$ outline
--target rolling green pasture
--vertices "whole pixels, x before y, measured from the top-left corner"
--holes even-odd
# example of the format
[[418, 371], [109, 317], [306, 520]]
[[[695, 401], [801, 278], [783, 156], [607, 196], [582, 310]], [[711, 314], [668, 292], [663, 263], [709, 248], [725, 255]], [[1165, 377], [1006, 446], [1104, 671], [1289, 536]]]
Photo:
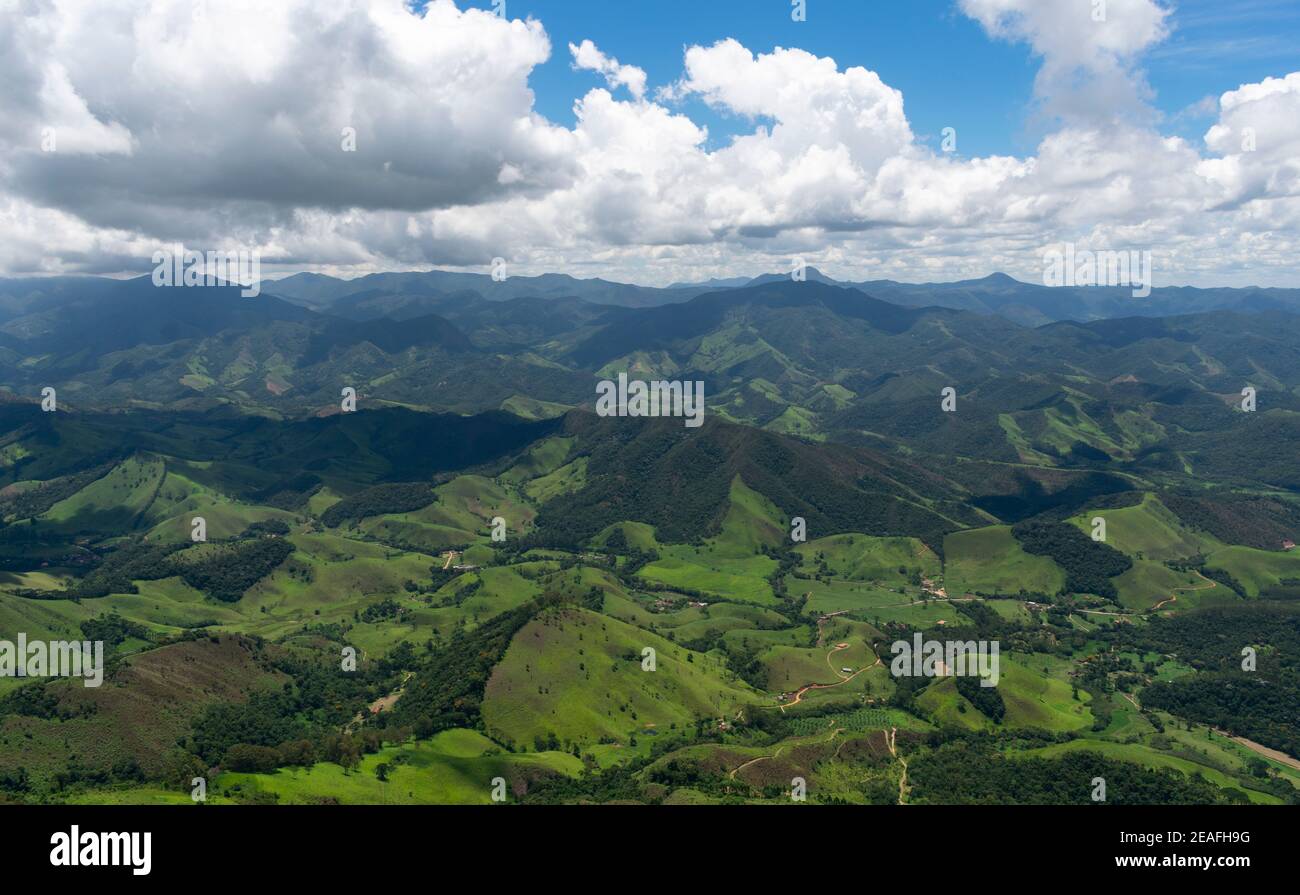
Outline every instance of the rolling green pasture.
[[1034, 593], [1054, 594], [1065, 585], [1065, 574], [1050, 558], [1026, 553], [1012, 535], [1010, 526], [1000, 525], [951, 533], [944, 540], [945, 562], [944, 574], [947, 593], [954, 597], [969, 593], [1019, 593], [1022, 589]]

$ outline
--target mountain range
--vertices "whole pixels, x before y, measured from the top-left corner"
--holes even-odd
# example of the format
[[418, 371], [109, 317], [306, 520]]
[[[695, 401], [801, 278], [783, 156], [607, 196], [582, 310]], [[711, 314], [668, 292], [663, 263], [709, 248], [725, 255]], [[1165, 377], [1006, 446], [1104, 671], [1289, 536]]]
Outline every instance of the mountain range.
[[[1121, 802], [1300, 802], [1300, 730], [1290, 714], [1300, 677], [1300, 537], [1300, 319], [1286, 290], [1155, 291], [1144, 315], [1107, 290], [1047, 290], [1002, 278], [935, 286], [833, 283], [812, 269], [804, 282], [776, 276], [653, 289], [557, 276], [505, 280], [440, 272], [374, 275], [355, 282], [298, 274], [245, 299], [237, 287], [155, 287], [149, 278], [0, 281], [0, 629], [36, 637], [105, 639], [113, 656], [108, 686], [92, 693], [63, 681], [0, 682], [0, 801], [173, 800], [195, 776], [211, 776], [214, 802], [373, 801], [401, 791], [409, 801], [491, 802], [490, 781], [504, 778], [521, 802], [772, 802], [799, 775], [820, 803], [950, 802], [968, 800], [1089, 801], [1060, 782], [1106, 775]], [[907, 680], [888, 671], [890, 643], [915, 636], [1001, 642], [1003, 676], [994, 688], [945, 676]], [[593, 413], [598, 381], [619, 377], [704, 383], [705, 425]], [[1258, 646], [1264, 676], [1248, 677], [1239, 668], [1241, 642]], [[356, 674], [338, 673], [339, 654], [361, 656]], [[1193, 723], [1241, 738], [1206, 737]]]

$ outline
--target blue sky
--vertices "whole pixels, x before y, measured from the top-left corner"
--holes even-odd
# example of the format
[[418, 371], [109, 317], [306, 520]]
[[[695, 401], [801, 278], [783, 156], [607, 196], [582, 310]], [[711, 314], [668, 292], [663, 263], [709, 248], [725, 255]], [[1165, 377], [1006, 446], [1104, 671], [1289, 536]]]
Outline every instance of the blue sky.
[[[841, 279], [956, 280], [1002, 273], [1041, 279], [1043, 259], [1071, 244], [1082, 250], [1150, 253], [1156, 285], [1298, 285], [1300, 276], [1300, 0], [1106, 0], [1106, 16], [1094, 16], [1092, 0], [807, 0], [807, 21], [792, 21], [790, 0], [506, 0], [506, 17], [481, 14], [493, 0], [274, 0], [250, 22], [243, 0], [206, 0], [207, 16], [194, 16], [193, 0], [118, 0], [111, 4], [68, 4], [48, 17], [0, 2], [0, 34], [14, 35], [0, 61], [0, 119], [0, 274], [138, 272], [159, 246], [252, 247], [278, 272], [313, 270], [346, 275], [433, 267], [480, 270], [507, 258], [512, 276], [557, 271], [651, 284], [782, 271], [799, 259]], [[940, 151], [944, 129], [957, 130], [956, 154]], [[581, 71], [568, 47], [585, 42]]]
[[[683, 47], [732, 37], [756, 53], [783, 45], [834, 58], [841, 69], [859, 65], [877, 72], [885, 82], [903, 92], [908, 117], [919, 139], [937, 147], [944, 126], [957, 128], [960, 155], [1029, 154], [1050, 125], [1034, 114], [1033, 81], [1039, 64], [1026, 44], [991, 39], [978, 24], [960, 13], [954, 0], [808, 0], [806, 22], [791, 21], [789, 0], [506, 0], [510, 18], [531, 16], [543, 22], [555, 48], [551, 59], [532, 74], [538, 111], [559, 124], [573, 125], [572, 102], [604, 81], [593, 71], [573, 71], [567, 45], [591, 38], [604, 53], [646, 70], [652, 90], [681, 77]], [[1296, 68], [1300, 58], [1300, 3], [1295, 0], [1179, 0], [1174, 6], [1170, 39], [1153, 50], [1142, 64], [1154, 93], [1152, 103], [1166, 116], [1162, 131], [1198, 140], [1213, 121], [1213, 109], [1197, 109], [1198, 104], [1227, 90]], [[735, 134], [752, 131], [753, 124], [741, 118], [719, 116], [695, 100], [682, 107], [697, 122], [708, 126], [713, 147]], [[461, 5], [490, 9], [493, 0], [472, 0]]]

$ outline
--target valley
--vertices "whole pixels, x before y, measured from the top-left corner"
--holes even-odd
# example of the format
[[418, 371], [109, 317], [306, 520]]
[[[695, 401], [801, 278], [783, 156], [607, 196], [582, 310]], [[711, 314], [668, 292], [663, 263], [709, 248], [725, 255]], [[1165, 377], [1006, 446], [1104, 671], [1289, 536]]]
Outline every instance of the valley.
[[[970, 505], [969, 489], [908, 458], [803, 441], [714, 420], [694, 434], [667, 420], [610, 422], [576, 411], [545, 423], [505, 416], [437, 417], [400, 408], [253, 426], [225, 415], [49, 415], [9, 405], [7, 451], [41, 476], [5, 490], [0, 612], [4, 626], [57, 638], [108, 631], [113, 685], [98, 693], [64, 682], [5, 681], [0, 711], [0, 779], [10, 800], [187, 802], [179, 777], [207, 772], [213, 802], [492, 802], [493, 779], [507, 780], [510, 800], [718, 802], [788, 800], [789, 779], [807, 779], [810, 802], [947, 802], [966, 798], [948, 771], [951, 750], [970, 750], [991, 780], [1024, 761], [1050, 778], [1083, 763], [1133, 779], [1133, 798], [1269, 802], [1294, 800], [1300, 776], [1287, 754], [1298, 742], [1293, 719], [1255, 729], [1234, 705], [1208, 705], [1188, 684], [1203, 672], [1230, 675], [1233, 654], [1189, 630], [1166, 639], [1179, 620], [1257, 614], [1255, 636], [1278, 687], [1292, 687], [1299, 617], [1288, 595], [1300, 556], [1231, 542], [1174, 512], [1154, 489], [1070, 495], [1038, 524], [1082, 539], [1097, 517], [1107, 520], [1107, 546], [1121, 559], [1094, 594], [1065, 586], [1093, 559], [1055, 553]], [[995, 699], [985, 704], [953, 678], [892, 678], [889, 644], [917, 633], [1001, 641], [1005, 653]], [[180, 695], [167, 725], [123, 736], [152, 707], [143, 683], [152, 667], [194, 662], [194, 695]], [[248, 673], [229, 691], [217, 682], [234, 669], [203, 663], [233, 648], [247, 656]], [[473, 434], [479, 462], [466, 465], [458, 438], [417, 434], [450, 428]], [[1086, 786], [1077, 793], [1021, 793], [1025, 799], [1088, 800]], [[808, 518], [808, 541], [790, 542], [792, 513]], [[84, 444], [84, 452], [41, 456], [40, 444]], [[794, 458], [808, 480], [772, 476]], [[207, 542], [191, 542], [192, 517], [206, 519]], [[359, 656], [356, 673], [339, 671], [348, 648]], [[730, 471], [730, 487], [714, 495], [719, 466]], [[506, 541], [492, 540], [494, 518], [506, 520]], [[1243, 746], [1246, 733], [1270, 752]], [[685, 519], [673, 500], [695, 507]]]

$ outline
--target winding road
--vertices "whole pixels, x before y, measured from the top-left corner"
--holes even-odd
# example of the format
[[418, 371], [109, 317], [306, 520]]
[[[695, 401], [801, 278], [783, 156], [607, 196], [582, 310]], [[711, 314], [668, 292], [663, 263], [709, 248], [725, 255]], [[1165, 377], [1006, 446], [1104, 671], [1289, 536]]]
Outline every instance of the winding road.
[[830, 657], [836, 652], [849, 648], [849, 644], [840, 643], [830, 649], [827, 654], [827, 661], [833, 672], [842, 677], [838, 682], [826, 684], [813, 683], [804, 686], [797, 691], [792, 701], [779, 705], [783, 713], [787, 707], [797, 705], [801, 700], [803, 695], [810, 690], [827, 689], [841, 685], [852, 680], [862, 673], [882, 664], [879, 656], [873, 665], [864, 667], [848, 676], [843, 676], [830, 661]]

